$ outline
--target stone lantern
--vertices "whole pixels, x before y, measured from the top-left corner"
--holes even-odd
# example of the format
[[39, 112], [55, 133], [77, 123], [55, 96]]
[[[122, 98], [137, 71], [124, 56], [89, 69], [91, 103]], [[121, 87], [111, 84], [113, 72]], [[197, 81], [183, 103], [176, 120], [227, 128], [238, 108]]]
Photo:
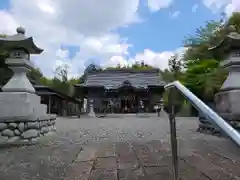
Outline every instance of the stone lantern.
[[29, 80], [27, 76], [27, 72], [33, 69], [33, 65], [30, 60], [30, 54], [39, 54], [43, 52], [43, 50], [37, 47], [34, 43], [32, 37], [25, 37], [25, 30], [20, 26], [17, 30], [17, 34], [3, 38], [0, 38], [0, 51], [5, 51], [9, 55], [5, 62], [8, 66], [13, 72], [12, 78], [2, 88], [2, 92], [0, 92], [0, 144], [5, 144], [32, 143], [37, 141], [39, 137], [44, 135], [54, 129], [55, 121], [56, 120], [55, 116], [50, 115], [46, 114], [47, 110], [47, 106], [40, 103], [40, 96], [35, 94], [35, 90]]
[[240, 34], [236, 32], [235, 28], [232, 25], [229, 29], [229, 32], [221, 42], [216, 46], [209, 49], [212, 50], [216, 52], [220, 49], [226, 56], [225, 60], [221, 63], [222, 66], [227, 69], [229, 73], [227, 78], [220, 89], [220, 90], [215, 96], [215, 100], [216, 108], [219, 114], [226, 120], [231, 124], [235, 126], [239, 126], [240, 118], [240, 63]]
[[157, 117], [160, 117], [160, 113], [162, 109], [163, 111], [164, 106], [164, 102], [162, 98], [161, 97], [160, 101], [155, 104], [154, 108], [157, 114]]
[[2, 87], [2, 91], [5, 92], [24, 92], [35, 93], [35, 90], [26, 75], [27, 72], [31, 70], [33, 66], [30, 60], [30, 54], [39, 54], [43, 52], [43, 50], [39, 48], [34, 44], [33, 39], [32, 37], [28, 38], [25, 35], [25, 31], [22, 27], [17, 28], [17, 32], [18, 33], [12, 36], [8, 36], [7, 38], [1, 38], [0, 41], [0, 50], [4, 50], [9, 52], [9, 56], [6, 61], [7, 66], [14, 72], [13, 76], [6, 85]]
[[160, 109], [163, 110], [164, 108], [164, 102], [163, 98], [161, 98], [159, 103], [160, 105]]
[[94, 110], [94, 100], [90, 99], [92, 100], [89, 100], [89, 111], [88, 115], [91, 117], [95, 117], [96, 116]]

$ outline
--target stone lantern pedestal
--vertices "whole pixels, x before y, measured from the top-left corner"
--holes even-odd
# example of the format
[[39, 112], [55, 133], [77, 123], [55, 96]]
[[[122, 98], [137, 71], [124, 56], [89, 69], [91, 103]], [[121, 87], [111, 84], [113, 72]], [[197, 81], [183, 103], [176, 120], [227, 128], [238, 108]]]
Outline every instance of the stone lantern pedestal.
[[240, 127], [240, 34], [236, 33], [234, 27], [230, 27], [229, 29], [230, 31], [220, 43], [220, 44], [210, 49], [211, 50], [218, 51], [220, 50], [225, 53], [226, 56], [224, 61], [220, 64], [229, 71], [228, 76], [220, 89], [220, 90], [215, 96], [215, 103], [217, 112], [228, 122], [234, 127], [239, 129]]
[[216, 108], [220, 115], [231, 124], [236, 128], [240, 128], [240, 80], [239, 82], [240, 76], [240, 50], [238, 56], [237, 53], [231, 53], [231, 60], [228, 60], [228, 62], [225, 62], [224, 66], [229, 69], [229, 73], [227, 78], [222, 86], [220, 90], [215, 96], [215, 100]]
[[43, 50], [39, 49], [33, 42], [32, 38], [25, 37], [25, 31], [22, 27], [17, 29], [17, 34], [6, 38], [0, 38], [0, 50], [9, 52], [9, 55], [8, 59], [6, 59], [6, 63], [13, 72], [13, 76], [6, 85], [2, 87], [2, 92], [0, 92], [0, 145], [24, 144], [28, 144], [37, 143], [40, 137], [47, 134], [55, 129], [55, 124], [56, 118], [54, 115], [50, 115], [46, 114], [47, 110], [47, 106], [40, 103], [41, 100], [39, 96], [35, 94], [35, 90], [27, 77], [26, 73], [34, 67], [30, 61], [30, 54], [40, 54]]
[[94, 111], [94, 100], [89, 100], [89, 111], [88, 116], [92, 117], [96, 117], [96, 115]]

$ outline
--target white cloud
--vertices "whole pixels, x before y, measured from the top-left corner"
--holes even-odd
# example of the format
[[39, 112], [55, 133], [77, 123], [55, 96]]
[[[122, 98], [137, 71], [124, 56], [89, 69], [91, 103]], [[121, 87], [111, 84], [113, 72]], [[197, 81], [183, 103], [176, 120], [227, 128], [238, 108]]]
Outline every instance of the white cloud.
[[14, 18], [7, 12], [8, 11], [3, 10], [1, 11], [0, 12], [0, 24], [2, 24], [2, 26], [0, 28], [0, 33], [3, 34], [3, 33], [7, 34], [11, 34], [16, 32], [15, 30], [18, 25]]
[[228, 4], [225, 8], [226, 13], [229, 15], [233, 12], [236, 11], [240, 12], [240, 1], [238, 0], [232, 0], [231, 3]]
[[238, 0], [203, 0], [203, 4], [214, 12], [219, 11], [217, 10], [222, 10], [223, 8], [223, 11], [228, 15], [226, 16], [230, 16], [232, 13], [232, 12], [236, 11], [240, 11], [240, 1]]
[[173, 0], [148, 0], [147, 3], [148, 1], [148, 6], [151, 12], [155, 12], [158, 11], [163, 8], [168, 8], [173, 2]]
[[180, 11], [176, 11], [172, 13], [170, 13], [170, 17], [172, 18], [176, 18], [180, 15]]
[[106, 65], [108, 66], [110, 65], [119, 64], [122, 66], [131, 65], [131, 64], [144, 62], [144, 63], [160, 69], [163, 70], [168, 68], [168, 61], [170, 57], [176, 54], [180, 56], [179, 57], [185, 52], [186, 48], [179, 48], [174, 51], [168, 51], [160, 52], [155, 52], [149, 49], [145, 49], [142, 53], [138, 53], [135, 57], [126, 59], [121, 56], [115, 56], [110, 59]]
[[186, 48], [179, 48], [174, 51], [165, 51], [160, 53], [156, 52], [151, 51], [153, 50], [145, 49], [143, 53], [137, 54], [134, 58], [129, 61], [134, 62], [143, 62], [150, 65], [154, 67], [161, 68], [159, 69], [163, 70], [168, 68], [168, 61], [170, 57], [176, 54], [180, 56], [179, 57], [185, 52]]
[[[45, 75], [52, 76], [54, 68], [59, 64], [66, 63], [72, 68], [75, 75], [79, 73], [84, 67], [85, 62], [92, 57], [96, 57], [102, 59], [102, 63], [104, 63], [104, 59], [114, 56], [122, 56], [127, 55], [129, 44], [117, 34], [110, 31], [122, 26], [137, 22], [139, 18], [137, 11], [139, 6], [139, 0], [106, 0], [100, 3], [99, 0], [73, 0], [69, 1], [61, 0], [25, 0], [23, 4], [21, 0], [10, 0], [10, 8], [8, 11], [0, 10], [0, 22], [2, 25], [0, 28], [0, 32], [10, 34], [15, 33], [15, 29], [20, 25], [26, 28], [26, 35], [33, 36], [36, 43], [38, 45], [45, 50], [41, 55], [32, 57], [34, 64], [40, 67]], [[75, 58], [71, 60], [67, 59], [67, 55], [65, 51], [65, 57], [60, 57], [63, 55], [61, 49], [62, 44], [74, 45], [80, 47], [80, 51]], [[61, 54], [59, 58], [59, 53]]]
[[69, 51], [68, 50], [58, 49], [56, 53], [56, 57], [63, 59], [67, 59], [69, 55]]
[[72, 29], [76, 30], [86, 35], [97, 35], [103, 33], [105, 33], [110, 30], [115, 29], [118, 27], [126, 25], [130, 23], [136, 22], [139, 18], [137, 12], [139, 5], [139, 0], [107, 0], [103, 1], [95, 0], [73, 0], [69, 1], [63, 0], [59, 0], [58, 5], [61, 9], [63, 13], [59, 13], [59, 19], [58, 17], [59, 22], [65, 26], [67, 26]]
[[196, 12], [199, 6], [200, 5], [196, 4], [194, 6], [193, 4], [192, 11], [192, 12]]
[[[39, 47], [45, 49], [41, 55], [31, 57], [34, 64], [39, 67], [46, 76], [53, 76], [55, 68], [59, 65], [65, 64], [69, 65], [71, 76], [76, 76], [83, 72], [86, 67], [87, 62], [91, 59], [96, 59], [102, 67], [113, 66], [119, 64], [128, 64], [137, 61], [141, 58], [146, 58], [144, 62], [152, 64], [157, 63], [157, 67], [167, 67], [165, 58], [172, 53], [170, 52], [157, 53], [147, 49], [142, 53], [138, 54], [135, 58], [129, 58], [128, 50], [132, 45], [127, 42], [127, 39], [121, 37], [116, 33], [111, 30], [137, 22], [140, 20], [138, 13], [139, 4], [139, 0], [105, 0], [104, 2], [97, 0], [73, 0], [69, 1], [63, 0], [23, 0], [10, 0], [10, 8], [8, 11], [4, 10], [0, 10], [0, 22], [2, 25], [0, 28], [0, 33], [15, 33], [15, 29], [20, 25], [26, 28], [26, 36], [32, 36]], [[69, 59], [69, 51], [60, 49], [62, 45], [68, 45], [80, 47], [74, 58]], [[168, 0], [166, 1], [157, 1], [150, 6], [156, 9], [166, 7], [172, 2]]]

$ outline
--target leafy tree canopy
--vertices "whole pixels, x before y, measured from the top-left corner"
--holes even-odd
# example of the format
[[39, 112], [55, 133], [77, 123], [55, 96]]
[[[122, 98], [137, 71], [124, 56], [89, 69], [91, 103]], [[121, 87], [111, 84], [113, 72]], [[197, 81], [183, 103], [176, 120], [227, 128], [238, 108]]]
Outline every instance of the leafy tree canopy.
[[225, 58], [225, 54], [223, 54], [223, 50], [220, 50], [216, 53], [207, 49], [218, 44], [224, 37], [229, 31], [229, 26], [233, 24], [236, 28], [236, 32], [240, 32], [240, 13], [234, 13], [225, 23], [223, 18], [217, 21], [211, 21], [207, 22], [205, 26], [198, 28], [195, 35], [191, 35], [185, 39], [185, 44], [188, 48], [183, 57], [184, 66], [186, 70], [183, 77], [183, 82], [191, 91], [197, 95], [202, 99], [206, 101], [212, 101], [215, 93], [217, 92], [223, 83], [227, 75], [227, 72], [221, 68], [219, 62]]

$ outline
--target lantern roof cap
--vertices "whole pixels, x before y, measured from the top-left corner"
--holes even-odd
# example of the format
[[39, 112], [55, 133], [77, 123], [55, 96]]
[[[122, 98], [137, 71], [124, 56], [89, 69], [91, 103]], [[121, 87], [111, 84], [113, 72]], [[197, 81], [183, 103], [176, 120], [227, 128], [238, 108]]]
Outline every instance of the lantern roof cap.
[[231, 25], [232, 26], [229, 26], [227, 30], [228, 30], [228, 32], [220, 42], [220, 43], [215, 46], [214, 46], [208, 49], [211, 50], [215, 50], [222, 47], [227, 47], [227, 50], [236, 49], [234, 50], [239, 49], [240, 51], [240, 35], [236, 30], [235, 26]]
[[43, 52], [43, 49], [39, 48], [34, 42], [32, 37], [29, 37], [25, 36], [25, 29], [22, 27], [18, 27], [16, 30], [17, 33], [13, 35], [8, 36], [0, 38], [0, 50], [4, 50], [9, 51], [16, 49], [22, 49], [26, 50], [29, 54], [39, 54]]

